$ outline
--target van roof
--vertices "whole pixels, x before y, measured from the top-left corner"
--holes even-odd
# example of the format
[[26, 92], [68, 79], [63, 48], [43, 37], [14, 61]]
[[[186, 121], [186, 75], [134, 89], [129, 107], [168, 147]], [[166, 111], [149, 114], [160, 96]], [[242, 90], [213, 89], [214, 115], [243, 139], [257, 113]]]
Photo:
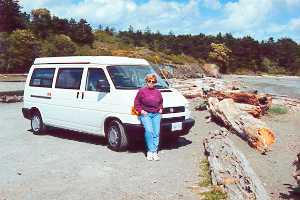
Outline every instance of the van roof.
[[126, 57], [110, 56], [70, 56], [68, 57], [50, 57], [36, 58], [34, 62], [34, 64], [38, 65], [39, 64], [96, 64], [115, 65], [149, 65], [149, 63], [144, 59], [130, 58]]

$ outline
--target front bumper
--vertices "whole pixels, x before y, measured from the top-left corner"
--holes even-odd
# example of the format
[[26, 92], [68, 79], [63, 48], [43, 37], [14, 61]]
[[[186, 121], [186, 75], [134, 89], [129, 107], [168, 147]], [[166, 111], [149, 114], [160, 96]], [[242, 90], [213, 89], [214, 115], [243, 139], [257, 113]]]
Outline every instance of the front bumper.
[[[170, 135], [169, 136], [173, 135], [179, 136], [188, 134], [190, 129], [194, 126], [195, 122], [195, 120], [193, 119], [187, 119], [183, 121], [182, 122], [182, 130], [177, 131], [173, 131], [171, 130], [172, 126], [172, 123], [161, 123], [160, 134], [162, 137], [166, 136]], [[137, 140], [144, 139], [144, 129], [143, 125], [139, 124], [132, 124], [124, 123], [124, 126], [127, 134], [129, 138]]]

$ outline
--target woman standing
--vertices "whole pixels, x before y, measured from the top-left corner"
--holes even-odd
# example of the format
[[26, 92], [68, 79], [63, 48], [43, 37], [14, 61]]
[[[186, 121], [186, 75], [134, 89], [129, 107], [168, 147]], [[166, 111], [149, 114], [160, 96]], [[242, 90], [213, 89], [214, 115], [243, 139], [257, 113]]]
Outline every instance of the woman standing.
[[147, 160], [154, 160], [158, 161], [160, 159], [157, 153], [158, 149], [159, 140], [160, 126], [161, 115], [163, 107], [163, 99], [161, 94], [159, 90], [154, 87], [155, 83], [157, 82], [157, 78], [155, 74], [150, 74], [145, 76], [146, 86], [140, 89], [137, 94], [134, 102], [135, 108], [140, 114], [139, 118], [144, 126], [145, 132], [145, 140], [147, 148]]

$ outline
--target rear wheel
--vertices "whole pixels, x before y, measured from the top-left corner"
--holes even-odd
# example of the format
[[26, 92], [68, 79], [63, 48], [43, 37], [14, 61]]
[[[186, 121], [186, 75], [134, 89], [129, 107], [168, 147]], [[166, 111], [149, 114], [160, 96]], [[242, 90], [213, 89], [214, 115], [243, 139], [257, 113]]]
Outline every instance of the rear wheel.
[[120, 122], [116, 120], [112, 120], [109, 124], [107, 131], [107, 135], [108, 147], [113, 150], [116, 151], [122, 151], [127, 149], [128, 145], [128, 139], [124, 128], [121, 122]]
[[31, 121], [31, 128], [34, 134], [40, 134], [44, 132], [45, 130], [45, 126], [43, 122], [42, 118], [39, 112], [37, 111], [36, 111], [32, 114]]

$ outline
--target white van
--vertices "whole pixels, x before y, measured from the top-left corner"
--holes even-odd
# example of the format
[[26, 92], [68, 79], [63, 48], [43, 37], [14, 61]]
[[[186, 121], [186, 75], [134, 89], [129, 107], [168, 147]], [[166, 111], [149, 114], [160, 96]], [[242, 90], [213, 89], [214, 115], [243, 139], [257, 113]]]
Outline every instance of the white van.
[[[31, 120], [31, 126], [33, 133], [38, 134], [44, 131], [47, 126], [72, 130], [87, 133], [100, 135], [106, 137], [110, 148], [117, 151], [121, 150], [125, 150], [130, 139], [144, 139], [144, 130], [134, 110], [134, 100], [139, 88], [143, 87], [145, 82], [144, 78], [146, 74], [156, 73], [146, 60], [123, 57], [103, 56], [76, 56], [74, 57], [59, 57], [37, 58], [31, 68], [27, 77], [24, 95], [24, 105], [22, 109], [24, 117]], [[176, 137], [187, 134], [195, 122], [191, 117], [188, 102], [178, 91], [169, 87], [167, 83], [157, 75], [158, 79], [156, 86], [161, 92], [163, 97], [163, 113], [161, 123], [161, 135]]]

